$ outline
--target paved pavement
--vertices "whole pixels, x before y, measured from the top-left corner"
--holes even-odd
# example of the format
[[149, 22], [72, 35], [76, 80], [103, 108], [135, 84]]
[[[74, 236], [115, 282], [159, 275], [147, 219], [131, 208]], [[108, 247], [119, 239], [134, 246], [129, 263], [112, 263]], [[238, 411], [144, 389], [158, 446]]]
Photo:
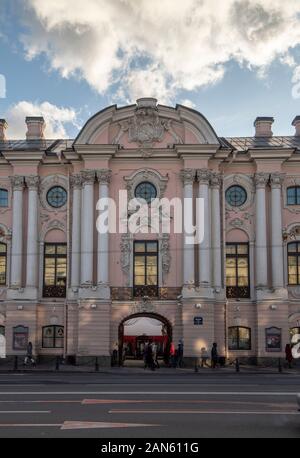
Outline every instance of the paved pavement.
[[300, 414], [297, 403], [297, 395], [300, 391], [300, 375], [295, 373], [271, 374], [254, 374], [205, 371], [196, 374], [182, 370], [170, 372], [163, 371], [154, 373], [148, 372], [139, 373], [131, 369], [126, 373], [119, 372], [94, 374], [90, 373], [32, 373], [0, 374], [0, 437], [47, 437], [148, 438], [257, 437], [300, 437]]

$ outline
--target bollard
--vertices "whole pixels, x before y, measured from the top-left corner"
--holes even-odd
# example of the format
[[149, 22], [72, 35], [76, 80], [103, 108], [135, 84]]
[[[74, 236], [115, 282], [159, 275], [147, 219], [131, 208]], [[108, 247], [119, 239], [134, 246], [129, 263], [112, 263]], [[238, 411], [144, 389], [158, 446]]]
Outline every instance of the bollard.
[[59, 371], [60, 363], [60, 357], [58, 356], [56, 356], [56, 364], [55, 368], [58, 372]]
[[278, 372], [281, 373], [282, 373], [282, 369], [281, 358], [278, 358]]
[[95, 360], [95, 372], [99, 372], [99, 366], [98, 357], [96, 357]]
[[17, 371], [18, 369], [18, 356], [15, 356], [14, 359], [14, 371]]
[[240, 367], [238, 358], [236, 358], [235, 365], [236, 372], [240, 372]]

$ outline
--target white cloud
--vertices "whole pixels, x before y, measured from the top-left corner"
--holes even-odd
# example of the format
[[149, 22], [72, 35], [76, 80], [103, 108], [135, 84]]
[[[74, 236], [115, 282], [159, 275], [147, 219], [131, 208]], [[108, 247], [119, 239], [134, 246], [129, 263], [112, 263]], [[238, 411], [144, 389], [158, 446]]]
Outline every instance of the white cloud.
[[44, 102], [40, 104], [26, 101], [21, 101], [11, 107], [5, 112], [5, 117], [9, 125], [8, 138], [13, 139], [24, 139], [26, 134], [27, 127], [25, 121], [26, 116], [43, 116], [46, 122], [45, 137], [50, 139], [63, 138], [67, 138], [68, 136], [64, 125], [70, 123], [76, 126], [76, 120], [77, 116], [75, 110], [69, 108], [59, 107], [48, 102]]
[[42, 53], [46, 54], [51, 68], [60, 72], [62, 76], [68, 78], [72, 76], [85, 79], [91, 86], [101, 93], [117, 88], [115, 93], [125, 101], [133, 102], [137, 96], [156, 96], [164, 103], [172, 100], [180, 89], [192, 91], [202, 86], [214, 84], [221, 80], [226, 70], [226, 64], [232, 59], [263, 76], [272, 62], [278, 58], [291, 64], [290, 51], [300, 43], [300, 0], [240, 0], [171, 0], [84, 0], [72, 0], [72, 6], [68, 0], [24, 0], [29, 8], [27, 19], [28, 31], [22, 38], [28, 59], [32, 59]]

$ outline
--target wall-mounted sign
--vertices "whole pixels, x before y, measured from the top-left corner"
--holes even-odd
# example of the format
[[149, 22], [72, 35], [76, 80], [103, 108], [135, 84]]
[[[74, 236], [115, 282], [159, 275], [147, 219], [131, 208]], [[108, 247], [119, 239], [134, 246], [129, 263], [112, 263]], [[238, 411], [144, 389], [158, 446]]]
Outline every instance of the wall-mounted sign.
[[194, 325], [203, 325], [203, 317], [201, 317], [197, 316], [199, 317], [194, 317]]

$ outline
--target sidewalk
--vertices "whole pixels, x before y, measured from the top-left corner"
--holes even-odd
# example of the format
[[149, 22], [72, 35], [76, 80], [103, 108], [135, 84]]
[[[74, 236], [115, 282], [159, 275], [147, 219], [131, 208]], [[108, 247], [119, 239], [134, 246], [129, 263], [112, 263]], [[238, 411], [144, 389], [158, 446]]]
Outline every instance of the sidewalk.
[[278, 367], [274, 366], [270, 367], [266, 367], [249, 365], [240, 365], [239, 372], [236, 371], [236, 367], [233, 365], [220, 368], [212, 369], [208, 367], [200, 368], [196, 373], [194, 368], [170, 368], [162, 366], [161, 368], [154, 371], [140, 367], [97, 367], [93, 364], [87, 365], [81, 365], [59, 364], [58, 369], [55, 361], [50, 363], [41, 363], [34, 367], [25, 367], [21, 360], [15, 370], [13, 361], [7, 362], [0, 359], [0, 374], [17, 373], [76, 373], [80, 374], [99, 373], [115, 375], [125, 375], [150, 374], [154, 376], [165, 375], [191, 375], [200, 376], [236, 375], [249, 374], [257, 375], [261, 374], [294, 375], [300, 375], [300, 367], [295, 367], [290, 369], [282, 365], [282, 372], [280, 372]]

